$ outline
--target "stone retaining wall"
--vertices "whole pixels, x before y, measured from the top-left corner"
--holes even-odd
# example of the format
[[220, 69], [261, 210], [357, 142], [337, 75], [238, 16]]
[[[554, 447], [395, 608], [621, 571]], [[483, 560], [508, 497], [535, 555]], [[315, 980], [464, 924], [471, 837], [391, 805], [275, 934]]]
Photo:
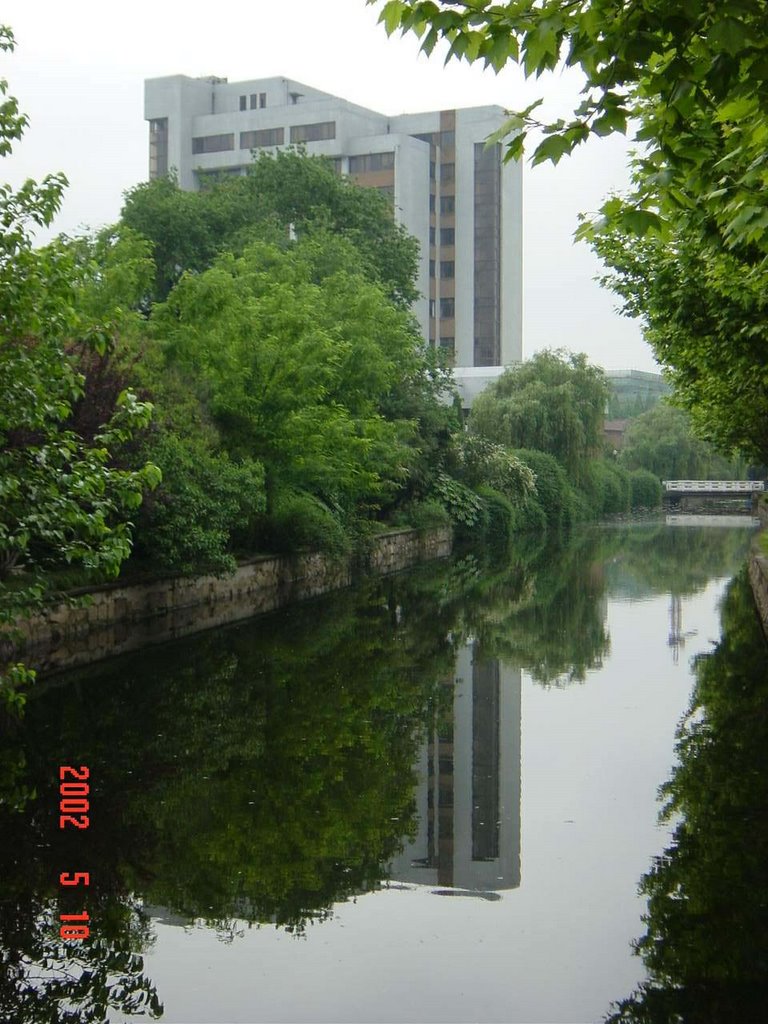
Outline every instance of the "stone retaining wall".
[[[759, 616], [760, 616], [766, 638], [768, 638], [768, 557], [763, 553], [757, 538], [753, 543], [753, 547], [749, 561], [748, 572]], [[761, 496], [756, 510], [763, 527], [762, 536], [765, 536], [765, 530], [768, 526], [768, 500], [767, 496]]]
[[316, 553], [305, 553], [290, 557], [264, 556], [240, 565], [232, 577], [161, 578], [150, 583], [128, 585], [112, 584], [91, 591], [87, 605], [60, 604], [21, 624], [24, 660], [39, 670], [51, 670], [80, 665], [233, 622], [350, 585], [361, 574], [385, 575], [425, 561], [450, 555], [453, 539], [449, 527], [425, 531], [399, 530], [380, 535], [374, 540], [364, 565], [357, 569], [348, 558], [340, 560]]
[[753, 550], [749, 562], [749, 576], [756, 604], [766, 637], [768, 638], [768, 557], [757, 551]]

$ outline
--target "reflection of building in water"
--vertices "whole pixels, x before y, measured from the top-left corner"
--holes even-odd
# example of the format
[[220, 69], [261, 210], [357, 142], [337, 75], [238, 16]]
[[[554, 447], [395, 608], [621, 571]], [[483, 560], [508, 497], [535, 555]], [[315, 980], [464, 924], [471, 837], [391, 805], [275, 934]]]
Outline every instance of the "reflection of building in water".
[[442, 722], [423, 746], [417, 768], [419, 779], [416, 795], [419, 823], [417, 835], [390, 865], [392, 879], [463, 889], [485, 891], [517, 887], [520, 883], [521, 709], [521, 670], [502, 667], [497, 659], [482, 659], [473, 643], [465, 646], [457, 659], [457, 679]]
[[697, 635], [698, 630], [683, 631], [682, 620], [682, 610], [681, 599], [679, 595], [670, 594], [669, 626], [668, 645], [672, 648], [674, 665], [679, 663], [679, 649], [684, 646], [687, 638]]

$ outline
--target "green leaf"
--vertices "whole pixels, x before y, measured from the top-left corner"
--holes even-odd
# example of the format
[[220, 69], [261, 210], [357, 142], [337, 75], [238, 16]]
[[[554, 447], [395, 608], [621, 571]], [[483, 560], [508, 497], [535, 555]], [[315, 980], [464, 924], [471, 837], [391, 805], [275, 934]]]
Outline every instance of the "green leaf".
[[514, 132], [519, 132], [523, 126], [523, 118], [519, 115], [514, 115], [503, 122], [501, 126], [487, 137], [485, 144], [487, 148], [503, 141]]
[[383, 9], [379, 20], [384, 23], [388, 35], [392, 35], [399, 26], [405, 9], [405, 3], [400, 0], [388, 0]]
[[525, 133], [521, 132], [510, 140], [507, 144], [503, 162], [507, 163], [512, 161], [521, 159], [524, 149]]
[[534, 152], [531, 163], [535, 166], [548, 160], [556, 165], [564, 155], [570, 153], [572, 147], [568, 140], [561, 135], [552, 135], [540, 143]]
[[651, 211], [639, 209], [627, 209], [619, 215], [620, 222], [626, 230], [642, 238], [651, 231], [659, 231], [661, 227], [661, 221], [658, 215]]
[[759, 102], [756, 96], [742, 96], [721, 104], [717, 108], [717, 119], [722, 122], [728, 121], [739, 122], [745, 118], [757, 112], [759, 106]]
[[713, 47], [721, 49], [733, 56], [738, 56], [751, 40], [751, 32], [743, 22], [731, 17], [726, 17], [712, 24], [709, 28], [707, 34], [707, 40]]

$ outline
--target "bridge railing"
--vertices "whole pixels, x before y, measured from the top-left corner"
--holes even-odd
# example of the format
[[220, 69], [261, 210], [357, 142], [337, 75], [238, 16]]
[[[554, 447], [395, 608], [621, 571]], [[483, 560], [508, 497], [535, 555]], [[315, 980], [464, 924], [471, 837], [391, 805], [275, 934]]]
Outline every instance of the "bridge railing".
[[743, 493], [763, 492], [765, 488], [765, 481], [735, 480], [669, 480], [662, 482], [667, 493], [700, 493], [704, 492]]

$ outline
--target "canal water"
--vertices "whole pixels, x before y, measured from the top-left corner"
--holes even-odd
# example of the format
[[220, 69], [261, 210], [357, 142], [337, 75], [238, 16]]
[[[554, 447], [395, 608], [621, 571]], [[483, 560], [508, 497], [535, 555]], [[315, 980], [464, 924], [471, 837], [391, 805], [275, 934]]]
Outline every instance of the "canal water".
[[[510, 557], [465, 555], [262, 618], [38, 682], [21, 724], [7, 723], [0, 751], [2, 861], [0, 1019], [11, 1023], [149, 1020], [172, 1022], [449, 1022], [758, 1021], [766, 1007], [767, 801], [766, 651], [742, 567], [752, 534], [744, 517], [691, 524], [682, 517], [586, 531], [555, 545], [531, 541]], [[60, 827], [60, 765], [89, 768], [88, 827]], [[85, 941], [59, 940], [60, 914], [89, 915]], [[62, 885], [86, 872], [89, 884]]]

